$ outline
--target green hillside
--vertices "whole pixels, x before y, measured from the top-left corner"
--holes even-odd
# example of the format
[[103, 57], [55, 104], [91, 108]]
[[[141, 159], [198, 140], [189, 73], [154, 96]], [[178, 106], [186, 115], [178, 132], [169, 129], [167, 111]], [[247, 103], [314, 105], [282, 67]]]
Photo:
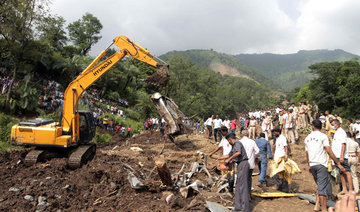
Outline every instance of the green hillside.
[[266, 87], [275, 89], [280, 88], [271, 80], [267, 77], [244, 64], [234, 56], [216, 52], [211, 50], [189, 50], [185, 51], [175, 51], [169, 52], [161, 56], [161, 59], [168, 60], [170, 56], [180, 56], [186, 59], [190, 62], [195, 64], [201, 67], [203, 67], [219, 72], [223, 75], [235, 76], [250, 79], [258, 83], [266, 86]]
[[359, 56], [349, 53], [339, 49], [334, 50], [301, 50], [294, 54], [242, 54], [236, 55], [237, 58], [246, 65], [254, 69], [268, 77], [279, 84], [284, 91], [290, 91], [307, 83], [313, 78], [312, 74], [308, 73], [308, 67], [312, 64], [321, 62], [342, 61], [346, 61]]

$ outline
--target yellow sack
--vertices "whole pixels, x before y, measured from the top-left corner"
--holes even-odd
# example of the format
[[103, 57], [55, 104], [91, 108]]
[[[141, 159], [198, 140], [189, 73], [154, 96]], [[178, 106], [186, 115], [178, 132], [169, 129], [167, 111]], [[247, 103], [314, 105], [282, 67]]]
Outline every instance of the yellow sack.
[[280, 178], [284, 179], [290, 184], [292, 180], [292, 175], [296, 174], [297, 173], [301, 173], [301, 171], [297, 164], [293, 160], [289, 159], [285, 162], [285, 157], [280, 157], [277, 162], [272, 160], [268, 163], [270, 163], [269, 168], [270, 166], [270, 177], [272, 177], [277, 174], [278, 174]]

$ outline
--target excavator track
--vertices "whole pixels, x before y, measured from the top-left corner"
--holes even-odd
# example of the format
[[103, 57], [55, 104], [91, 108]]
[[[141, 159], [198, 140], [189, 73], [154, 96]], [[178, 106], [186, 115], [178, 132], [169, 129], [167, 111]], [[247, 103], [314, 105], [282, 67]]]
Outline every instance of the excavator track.
[[25, 158], [24, 163], [26, 166], [30, 166], [37, 163], [38, 162], [43, 160], [44, 155], [45, 151], [43, 150], [39, 150], [35, 149], [37, 150], [32, 150], [27, 154]]
[[96, 152], [96, 145], [94, 144], [85, 144], [87, 145], [82, 145], [77, 148], [74, 152], [72, 152], [68, 160], [68, 165], [71, 169], [75, 169], [79, 168], [84, 164], [93, 158]]

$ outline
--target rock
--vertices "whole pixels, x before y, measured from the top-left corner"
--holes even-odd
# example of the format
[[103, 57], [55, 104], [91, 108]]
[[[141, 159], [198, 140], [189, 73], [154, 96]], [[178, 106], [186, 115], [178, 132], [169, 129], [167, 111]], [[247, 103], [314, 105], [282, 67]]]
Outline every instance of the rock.
[[18, 165], [23, 161], [19, 160], [17, 161], [17, 165]]
[[34, 197], [30, 195], [26, 195], [25, 194], [24, 199], [30, 201], [34, 201]]
[[61, 211], [63, 210], [59, 209], [55, 212], [63, 212]]
[[62, 196], [57, 194], [53, 195], [56, 197], [54, 198], [61, 199]]
[[66, 184], [68, 185], [66, 185], [61, 189], [69, 189], [70, 187], [70, 185]]
[[43, 203], [39, 203], [37, 206], [37, 211], [43, 211], [47, 209], [47, 208], [50, 204], [46, 202], [41, 202]]
[[44, 187], [45, 185], [45, 184], [42, 180], [39, 184], [40, 187]]
[[47, 198], [44, 196], [39, 196], [38, 198], [38, 202], [39, 204], [43, 202], [46, 202]]
[[50, 175], [49, 177], [46, 177], [46, 180], [50, 180], [51, 179]]
[[20, 189], [18, 188], [13, 187], [9, 188], [10, 193], [11, 192], [15, 192], [13, 193], [19, 194], [20, 193]]
[[116, 183], [112, 182], [110, 184], [111, 189], [112, 188], [116, 187]]

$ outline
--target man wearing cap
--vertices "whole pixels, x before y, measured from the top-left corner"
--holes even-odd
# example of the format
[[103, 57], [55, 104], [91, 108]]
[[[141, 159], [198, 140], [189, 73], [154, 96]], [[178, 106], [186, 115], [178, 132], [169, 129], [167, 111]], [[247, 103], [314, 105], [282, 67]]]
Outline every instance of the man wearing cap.
[[[286, 138], [285, 136], [281, 134], [281, 132], [280, 128], [276, 128], [273, 130], [274, 138], [275, 136], [274, 141], [273, 149], [274, 155], [274, 161], [277, 162], [280, 158], [284, 157], [284, 159], [286, 162], [289, 154], [289, 151]], [[288, 193], [289, 191], [289, 187], [288, 182], [284, 179], [279, 177], [277, 174], [273, 176], [273, 178], [275, 182], [277, 190]]]
[[226, 138], [232, 146], [232, 148], [229, 154], [225, 156], [219, 157], [219, 159], [226, 159], [224, 164], [229, 164], [234, 162], [238, 164], [237, 167], [237, 176], [235, 188], [235, 210], [245, 212], [250, 212], [250, 194], [248, 188], [248, 183], [249, 167], [248, 158], [245, 150], [243, 146], [240, 141], [235, 141], [235, 133], [230, 133], [226, 135]]
[[330, 147], [329, 139], [328, 139], [327, 135], [321, 132], [322, 124], [320, 120], [314, 120], [312, 123], [312, 132], [306, 137], [304, 141], [305, 145], [306, 157], [309, 167], [309, 171], [312, 175], [317, 185], [316, 202], [314, 210], [319, 211], [321, 205], [321, 210], [325, 212], [327, 211], [326, 202], [326, 198], [332, 194], [332, 188], [328, 171], [328, 158], [326, 152], [333, 161], [337, 164], [341, 171], [345, 171], [341, 164], [336, 158], [333, 152]]
[[[210, 158], [217, 159], [218, 161], [219, 157], [213, 155], [217, 152], [222, 148], [223, 152], [223, 156], [225, 156], [229, 154], [232, 148], [232, 146], [228, 141], [225, 136], [228, 134], [228, 128], [224, 126], [223, 126], [220, 128], [220, 132], [223, 137], [220, 142], [217, 148], [210, 153], [209, 156]], [[234, 178], [234, 174], [233, 171], [229, 172], [230, 171], [222, 171], [223, 173], [221, 174], [227, 175], [228, 182], [229, 186], [228, 191], [231, 193], [233, 193]]]
[[265, 139], [265, 135], [264, 133], [260, 133], [260, 138], [255, 140], [255, 142], [258, 147], [260, 151], [260, 153], [258, 165], [260, 172], [260, 176], [258, 181], [261, 185], [265, 184], [265, 186], [267, 182], [265, 178], [266, 177], [267, 163], [267, 155], [269, 156], [269, 160], [273, 158], [269, 141]]
[[250, 136], [248, 136], [252, 139], [255, 139], [256, 131], [257, 120], [256, 120], [254, 116], [252, 116], [250, 121], [249, 122], [249, 132]]

